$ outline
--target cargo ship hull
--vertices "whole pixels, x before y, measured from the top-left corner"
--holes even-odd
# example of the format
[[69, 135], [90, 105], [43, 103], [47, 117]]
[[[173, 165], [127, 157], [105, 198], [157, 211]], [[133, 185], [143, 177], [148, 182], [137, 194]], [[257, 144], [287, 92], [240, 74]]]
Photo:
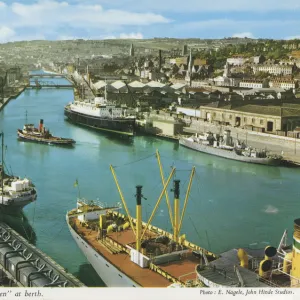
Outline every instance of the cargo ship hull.
[[67, 223], [71, 234], [74, 240], [81, 251], [87, 259], [99, 276], [103, 281], [107, 287], [141, 287], [137, 283], [127, 276], [117, 268], [104, 257], [96, 251], [79, 235], [76, 232], [70, 225], [68, 219], [67, 215]]
[[67, 106], [64, 111], [65, 116], [73, 123], [88, 127], [108, 133], [117, 135], [121, 136], [134, 137], [135, 119], [117, 118], [103, 118], [89, 115], [73, 111]]
[[249, 157], [245, 156], [236, 154], [234, 151], [226, 150], [218, 148], [216, 148], [212, 146], [204, 145], [199, 143], [193, 142], [185, 138], [180, 138], [179, 143], [181, 145], [188, 148], [201, 152], [229, 159], [243, 162], [250, 163], [265, 165], [277, 166], [281, 164], [281, 159], [266, 157], [267, 158]]

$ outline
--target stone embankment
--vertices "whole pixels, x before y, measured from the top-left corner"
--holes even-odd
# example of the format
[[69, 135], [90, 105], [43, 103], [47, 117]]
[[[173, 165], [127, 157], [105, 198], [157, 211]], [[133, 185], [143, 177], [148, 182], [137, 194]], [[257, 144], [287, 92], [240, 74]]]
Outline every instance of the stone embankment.
[[[193, 120], [191, 121], [186, 119], [185, 121], [191, 122], [187, 126], [183, 128], [183, 134], [193, 134], [197, 132], [201, 133], [209, 131], [216, 133], [222, 134], [225, 129], [229, 129], [231, 131], [231, 135], [234, 139], [238, 139], [246, 142], [250, 146], [261, 149], [266, 149], [275, 154], [278, 154], [283, 156], [285, 160], [295, 163], [300, 165], [300, 139], [286, 137], [275, 135], [246, 130], [238, 128], [227, 126], [218, 125], [203, 121], [199, 120]], [[151, 114], [149, 117], [159, 118], [160, 120], [164, 120], [168, 121], [174, 118], [167, 113], [161, 112], [158, 114]]]
[[222, 133], [225, 129], [229, 129], [231, 131], [231, 135], [234, 139], [238, 139], [245, 142], [250, 146], [262, 149], [266, 149], [275, 154], [278, 154], [283, 156], [285, 160], [294, 162], [300, 164], [300, 139], [294, 138], [284, 137], [276, 135], [263, 133], [252, 131], [242, 129], [228, 126], [223, 126], [217, 125], [202, 121], [193, 121], [190, 126], [184, 128], [184, 132], [188, 133], [203, 132], [210, 131], [214, 133]]
[[3, 100], [3, 102], [0, 102], [0, 109], [1, 111], [3, 107], [12, 99], [14, 99], [18, 97], [26, 88], [26, 86], [22, 86], [24, 87], [19, 87], [17, 92], [13, 94], [8, 97], [5, 97]]

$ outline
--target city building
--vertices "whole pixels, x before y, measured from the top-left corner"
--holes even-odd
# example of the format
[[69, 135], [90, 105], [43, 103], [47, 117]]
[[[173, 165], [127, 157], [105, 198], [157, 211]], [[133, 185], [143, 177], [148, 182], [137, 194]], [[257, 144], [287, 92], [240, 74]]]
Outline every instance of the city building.
[[295, 66], [288, 65], [272, 64], [262, 64], [260, 65], [254, 65], [253, 68], [253, 73], [255, 74], [258, 72], [263, 72], [272, 74], [277, 75], [290, 75], [294, 72], [295, 68]]
[[237, 66], [239, 65], [243, 65], [248, 59], [241, 56], [232, 56], [234, 57], [227, 58], [227, 63], [231, 65]]
[[224, 67], [224, 69], [223, 76], [219, 76], [214, 78], [213, 81], [214, 85], [218, 86], [227, 87], [239, 87], [239, 84], [242, 79], [233, 77], [231, 75], [231, 66], [227, 61]]
[[249, 89], [256, 88], [265, 88], [269, 87], [268, 85], [268, 81], [266, 80], [262, 80], [246, 79], [239, 82], [239, 87], [244, 88], [251, 88]]
[[205, 106], [200, 106], [200, 118], [212, 123], [225, 124], [230, 126], [263, 132], [275, 133], [278, 131], [285, 131], [292, 130], [300, 125], [300, 105], [296, 104], [295, 105], [283, 104], [282, 106], [270, 105], [259, 105], [249, 104], [232, 106], [232, 104], [225, 104], [213, 103]]
[[265, 60], [264, 56], [261, 55], [253, 57], [253, 62], [256, 64], [260, 64], [264, 62]]
[[294, 80], [290, 79], [271, 79], [269, 82], [269, 86], [271, 87], [287, 89], [294, 89], [298, 87], [298, 82]]

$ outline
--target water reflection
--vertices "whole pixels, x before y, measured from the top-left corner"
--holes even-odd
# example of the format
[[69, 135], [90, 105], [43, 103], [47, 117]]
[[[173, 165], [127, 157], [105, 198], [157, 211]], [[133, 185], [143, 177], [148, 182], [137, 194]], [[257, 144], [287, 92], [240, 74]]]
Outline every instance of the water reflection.
[[267, 166], [254, 164], [241, 162], [218, 157], [211, 155], [198, 152], [200, 153], [187, 153], [186, 159], [190, 161], [195, 164], [201, 165], [209, 168], [214, 169], [225, 171], [230, 171], [234, 173], [249, 173], [256, 176], [266, 176], [269, 178], [276, 179], [281, 178], [281, 167], [271, 166]]
[[19, 147], [19, 149], [18, 150], [23, 152], [26, 158], [27, 157], [31, 157], [35, 156], [39, 157], [43, 162], [44, 158], [48, 156], [50, 149], [49, 151], [50, 146], [49, 145], [39, 144], [38, 143], [22, 141], [18, 139]]
[[0, 222], [4, 222], [5, 223], [18, 233], [32, 244], [35, 245], [37, 240], [36, 234], [29, 222], [26, 216], [22, 210], [12, 211], [1, 207], [0, 212]]
[[104, 287], [106, 286], [104, 282], [101, 279], [93, 268], [90, 264], [86, 263], [87, 264], [81, 264], [79, 267], [79, 268], [78, 272], [75, 272], [74, 275], [75, 276], [88, 287]]
[[65, 122], [73, 127], [76, 127], [80, 130], [76, 130], [76, 129], [72, 131], [72, 137], [76, 142], [77, 143], [90, 143], [99, 145], [102, 141], [100, 139], [104, 137], [106, 141], [113, 142], [114, 144], [118, 144], [124, 146], [132, 146], [134, 143], [134, 138], [129, 138], [125, 135], [122, 139], [122, 136], [115, 136], [110, 133], [106, 133], [105, 131], [101, 131], [96, 129], [73, 123], [67, 119], [65, 119]]

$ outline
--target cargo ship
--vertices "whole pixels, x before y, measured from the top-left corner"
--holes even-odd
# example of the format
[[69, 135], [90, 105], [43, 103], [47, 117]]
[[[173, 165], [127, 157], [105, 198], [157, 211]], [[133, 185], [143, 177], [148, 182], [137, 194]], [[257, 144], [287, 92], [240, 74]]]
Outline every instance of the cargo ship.
[[4, 134], [0, 133], [2, 141], [1, 146], [2, 144], [2, 156], [0, 168], [0, 208], [6, 208], [21, 209], [28, 204], [35, 201], [37, 198], [37, 193], [33, 184], [29, 179], [25, 178], [22, 179], [19, 177], [8, 175], [4, 170], [5, 165], [4, 160]]
[[190, 137], [180, 137], [179, 144], [185, 147], [201, 152], [225, 158], [243, 162], [266, 165], [275, 166], [280, 165], [283, 161], [282, 157], [278, 155], [272, 154], [265, 150], [254, 149], [238, 141], [235, 145], [232, 138], [230, 134], [230, 130], [225, 130], [223, 136], [215, 135], [210, 132], [205, 133], [202, 135], [197, 133]]
[[[174, 212], [172, 212], [166, 190], [176, 168], [173, 168], [167, 180], [164, 178], [158, 153], [163, 189], [147, 223], [142, 221], [142, 186], [136, 186], [136, 218], [131, 218], [112, 165], [110, 167], [118, 189], [126, 214], [120, 213], [121, 205], [108, 205], [93, 201], [88, 201], [84, 199], [77, 199], [77, 207], [67, 213], [66, 220], [71, 234], [77, 245], [101, 278], [108, 287], [206, 287], [223, 288], [246, 287], [277, 288], [300, 287], [300, 218], [294, 221], [293, 246], [287, 245], [287, 231], [285, 231], [277, 248], [269, 245], [264, 249], [234, 248], [218, 255], [186, 240], [185, 235], [180, 232], [195, 169], [192, 169], [186, 193], [181, 216], [179, 211], [180, 183], [178, 179], [174, 179]], [[173, 231], [169, 232], [150, 224], [164, 194], [166, 198]]]
[[111, 102], [107, 100], [107, 95], [106, 91], [104, 97], [96, 97], [91, 100], [87, 100], [75, 101], [66, 105], [64, 109], [64, 113], [68, 120], [73, 123], [95, 129], [103, 132], [120, 136], [132, 138], [135, 133], [135, 116], [128, 113], [128, 109], [124, 107], [118, 106]]
[[18, 129], [17, 133], [20, 140], [34, 142], [52, 145], [67, 146], [72, 146], [76, 143], [75, 140], [67, 138], [56, 137], [51, 134], [50, 131], [45, 128], [43, 123], [43, 119], [41, 119], [39, 124], [39, 128], [35, 128], [33, 124], [26, 124], [24, 125], [22, 130]]
[[[108, 287], [194, 287], [203, 285], [198, 280], [196, 269], [203, 256], [208, 262], [217, 258], [215, 254], [186, 240], [185, 235], [180, 233], [183, 219], [194, 174], [196, 168], [192, 169], [182, 212], [180, 217], [179, 204], [180, 180], [174, 180], [174, 212], [172, 211], [167, 193], [167, 188], [175, 172], [174, 167], [166, 181], [161, 170], [163, 188], [159, 198], [147, 223], [142, 221], [142, 186], [136, 186], [136, 218], [131, 217], [116, 177], [114, 169], [110, 166], [114, 178], [125, 210], [126, 214], [120, 213], [120, 205], [114, 205], [108, 206], [95, 201], [89, 202], [83, 199], [78, 199], [76, 208], [68, 212], [66, 218], [70, 233], [78, 246], [101, 278]], [[166, 195], [173, 232], [169, 232], [150, 224], [164, 195]], [[158, 161], [161, 167], [158, 151], [157, 153]]]

